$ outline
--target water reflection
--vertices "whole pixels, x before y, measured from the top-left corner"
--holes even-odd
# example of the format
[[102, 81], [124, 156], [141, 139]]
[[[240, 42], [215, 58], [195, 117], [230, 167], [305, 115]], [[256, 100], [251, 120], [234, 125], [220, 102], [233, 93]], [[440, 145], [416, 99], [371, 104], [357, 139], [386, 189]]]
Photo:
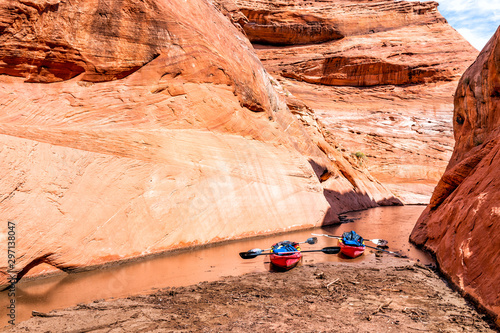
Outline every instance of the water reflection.
[[[18, 283], [16, 290], [16, 323], [30, 318], [32, 310], [46, 312], [58, 308], [63, 308], [98, 299], [107, 299], [142, 293], [159, 288], [182, 286], [220, 279], [221, 277], [239, 275], [251, 272], [261, 272], [269, 270], [268, 256], [259, 256], [255, 259], [243, 260], [238, 256], [238, 252], [256, 248], [268, 248], [274, 243], [281, 240], [305, 241], [313, 233], [340, 235], [345, 231], [354, 230], [366, 238], [383, 238], [389, 241], [390, 251], [400, 250], [411, 258], [426, 264], [431, 262], [431, 258], [408, 243], [408, 237], [418, 217], [423, 210], [424, 206], [406, 206], [402, 207], [383, 207], [346, 214], [348, 218], [355, 219], [353, 223], [345, 223], [338, 226], [297, 231], [284, 234], [234, 242], [150, 259], [109, 268], [73, 274], [64, 274], [44, 279]], [[303, 263], [310, 264], [322, 262], [354, 262], [374, 260], [375, 256], [372, 251], [367, 250], [364, 255], [355, 259], [349, 259], [336, 255], [329, 255], [321, 253], [304, 253]], [[328, 246], [337, 246], [337, 240], [318, 236], [318, 243], [314, 245], [303, 244], [302, 249], [316, 249]], [[1, 326], [6, 325], [8, 320], [6, 307], [2, 306], [0, 310]], [[8, 304], [9, 299], [6, 292], [1, 292], [0, 297], [0, 304]]]

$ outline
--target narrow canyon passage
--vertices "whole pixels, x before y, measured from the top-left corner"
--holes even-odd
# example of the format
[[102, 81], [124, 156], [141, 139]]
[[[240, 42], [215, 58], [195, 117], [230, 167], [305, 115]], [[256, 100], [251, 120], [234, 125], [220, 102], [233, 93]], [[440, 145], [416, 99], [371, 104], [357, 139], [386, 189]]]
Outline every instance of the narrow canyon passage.
[[[377, 301], [391, 265], [394, 283], [384, 294], [397, 300], [392, 306], [394, 324], [401, 319], [423, 331], [441, 331], [441, 325], [456, 324], [457, 332], [467, 331], [481, 315], [470, 313], [468, 300], [485, 310], [500, 328], [500, 227], [500, 113], [500, 27], [480, 54], [441, 14], [436, 1], [309, 0], [305, 1], [249, 0], [108, 0], [12, 0], [0, 2], [0, 217], [5, 228], [0, 230], [0, 287], [20, 278], [13, 296], [0, 291], [0, 304], [15, 304], [14, 311], [0, 306], [0, 327], [6, 325], [11, 311], [17, 312], [15, 329], [46, 332], [107, 330], [152, 331], [179, 324], [167, 311], [178, 311], [186, 323], [172, 329], [194, 331], [198, 328], [181, 306], [153, 299], [169, 290], [196, 289], [206, 281], [204, 292], [184, 304], [211, 312], [208, 302], [221, 309], [234, 301], [237, 308], [225, 319], [238, 321], [242, 310], [250, 314], [242, 332], [259, 332], [253, 325], [275, 305], [265, 300], [288, 301], [270, 280], [282, 285], [295, 283], [294, 302], [311, 312], [292, 318], [307, 324], [322, 303], [326, 322], [346, 289], [377, 300], [369, 310], [361, 299], [355, 309], [347, 298], [342, 306], [349, 316], [358, 316], [354, 325], [339, 311], [335, 320], [348, 322], [340, 331], [362, 332], [365, 326], [384, 327], [387, 317], [368, 323], [373, 313], [381, 314], [389, 305]], [[353, 229], [365, 238], [388, 239], [390, 249], [408, 257], [398, 258], [369, 249], [357, 259], [306, 251], [298, 268], [282, 275], [270, 271], [268, 256], [244, 260], [237, 253], [254, 248], [266, 249], [280, 240], [305, 241], [312, 233], [340, 235]], [[85, 313], [83, 321], [100, 328], [69, 326], [81, 312], [112, 298], [117, 308], [109, 315]], [[159, 317], [137, 314], [147, 325], [132, 330], [130, 306], [143, 309], [139, 298], [146, 294]], [[429, 315], [435, 308], [444, 311], [428, 325], [420, 321], [426, 313], [407, 311], [415, 290]], [[251, 278], [267, 281], [268, 291], [252, 293], [255, 303], [248, 307], [248, 298], [238, 296]], [[335, 297], [317, 278], [320, 268], [343, 283]], [[42, 318], [47, 312], [72, 306], [80, 307], [75, 317]], [[297, 296], [310, 283], [326, 303]], [[337, 240], [321, 237], [316, 245], [304, 244], [303, 251], [337, 245]], [[448, 308], [449, 299], [439, 294], [455, 293], [462, 306]], [[42, 329], [35, 321], [58, 319], [61, 325]], [[420, 288], [420, 284], [443, 284], [437, 290]], [[284, 331], [313, 331], [286, 324]], [[471, 326], [464, 325], [463, 313], [473, 320]], [[220, 330], [218, 317], [209, 329]], [[261, 332], [280, 331], [268, 325]], [[426, 266], [436, 264], [441, 274]], [[35, 310], [41, 315], [27, 321]], [[99, 316], [112, 320], [98, 323]]]

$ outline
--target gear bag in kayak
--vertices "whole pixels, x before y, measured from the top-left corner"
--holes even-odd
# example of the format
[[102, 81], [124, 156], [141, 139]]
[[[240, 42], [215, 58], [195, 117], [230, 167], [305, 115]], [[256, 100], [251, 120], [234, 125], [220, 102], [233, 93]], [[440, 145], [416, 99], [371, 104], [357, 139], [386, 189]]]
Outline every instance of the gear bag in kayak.
[[342, 241], [345, 245], [354, 246], [361, 246], [365, 245], [363, 243], [364, 239], [354, 231], [349, 231], [351, 232], [344, 232], [342, 235]]
[[272, 247], [271, 252], [272, 252], [278, 255], [286, 254], [290, 254], [290, 252], [296, 252], [301, 250], [298, 246], [298, 244], [290, 241], [283, 241], [278, 243], [277, 243]]

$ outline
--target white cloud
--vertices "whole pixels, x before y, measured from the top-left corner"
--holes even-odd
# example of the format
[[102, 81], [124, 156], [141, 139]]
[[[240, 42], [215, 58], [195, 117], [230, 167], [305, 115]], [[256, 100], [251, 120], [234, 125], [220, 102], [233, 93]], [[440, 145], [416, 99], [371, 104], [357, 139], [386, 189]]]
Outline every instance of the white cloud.
[[[500, 0], [437, 0], [439, 4], [438, 10], [446, 19], [451, 26], [456, 30], [477, 49], [481, 50], [495, 32], [500, 23]], [[419, 1], [417, 0], [409, 0], [412, 1]]]
[[492, 36], [488, 37], [483, 34], [471, 29], [465, 28], [460, 28], [456, 29], [468, 42], [477, 49], [481, 50], [491, 37]]
[[494, 33], [500, 24], [500, 1], [496, 0], [441, 0], [438, 9], [441, 14], [446, 18], [450, 25], [454, 28], [477, 49], [481, 50]]
[[443, 0], [439, 1], [439, 9], [449, 12], [464, 13], [470, 13], [486, 15], [490, 16], [494, 18], [498, 19], [500, 14], [500, 2], [497, 0]]

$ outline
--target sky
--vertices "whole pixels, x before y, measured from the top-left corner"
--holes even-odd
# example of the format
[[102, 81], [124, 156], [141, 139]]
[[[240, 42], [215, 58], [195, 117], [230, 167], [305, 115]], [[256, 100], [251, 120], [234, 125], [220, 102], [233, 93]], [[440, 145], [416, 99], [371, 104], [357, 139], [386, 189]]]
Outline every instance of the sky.
[[445, 17], [449, 24], [474, 46], [476, 49], [481, 50], [492, 36], [500, 24], [500, 0], [437, 0], [439, 3], [438, 11]]

